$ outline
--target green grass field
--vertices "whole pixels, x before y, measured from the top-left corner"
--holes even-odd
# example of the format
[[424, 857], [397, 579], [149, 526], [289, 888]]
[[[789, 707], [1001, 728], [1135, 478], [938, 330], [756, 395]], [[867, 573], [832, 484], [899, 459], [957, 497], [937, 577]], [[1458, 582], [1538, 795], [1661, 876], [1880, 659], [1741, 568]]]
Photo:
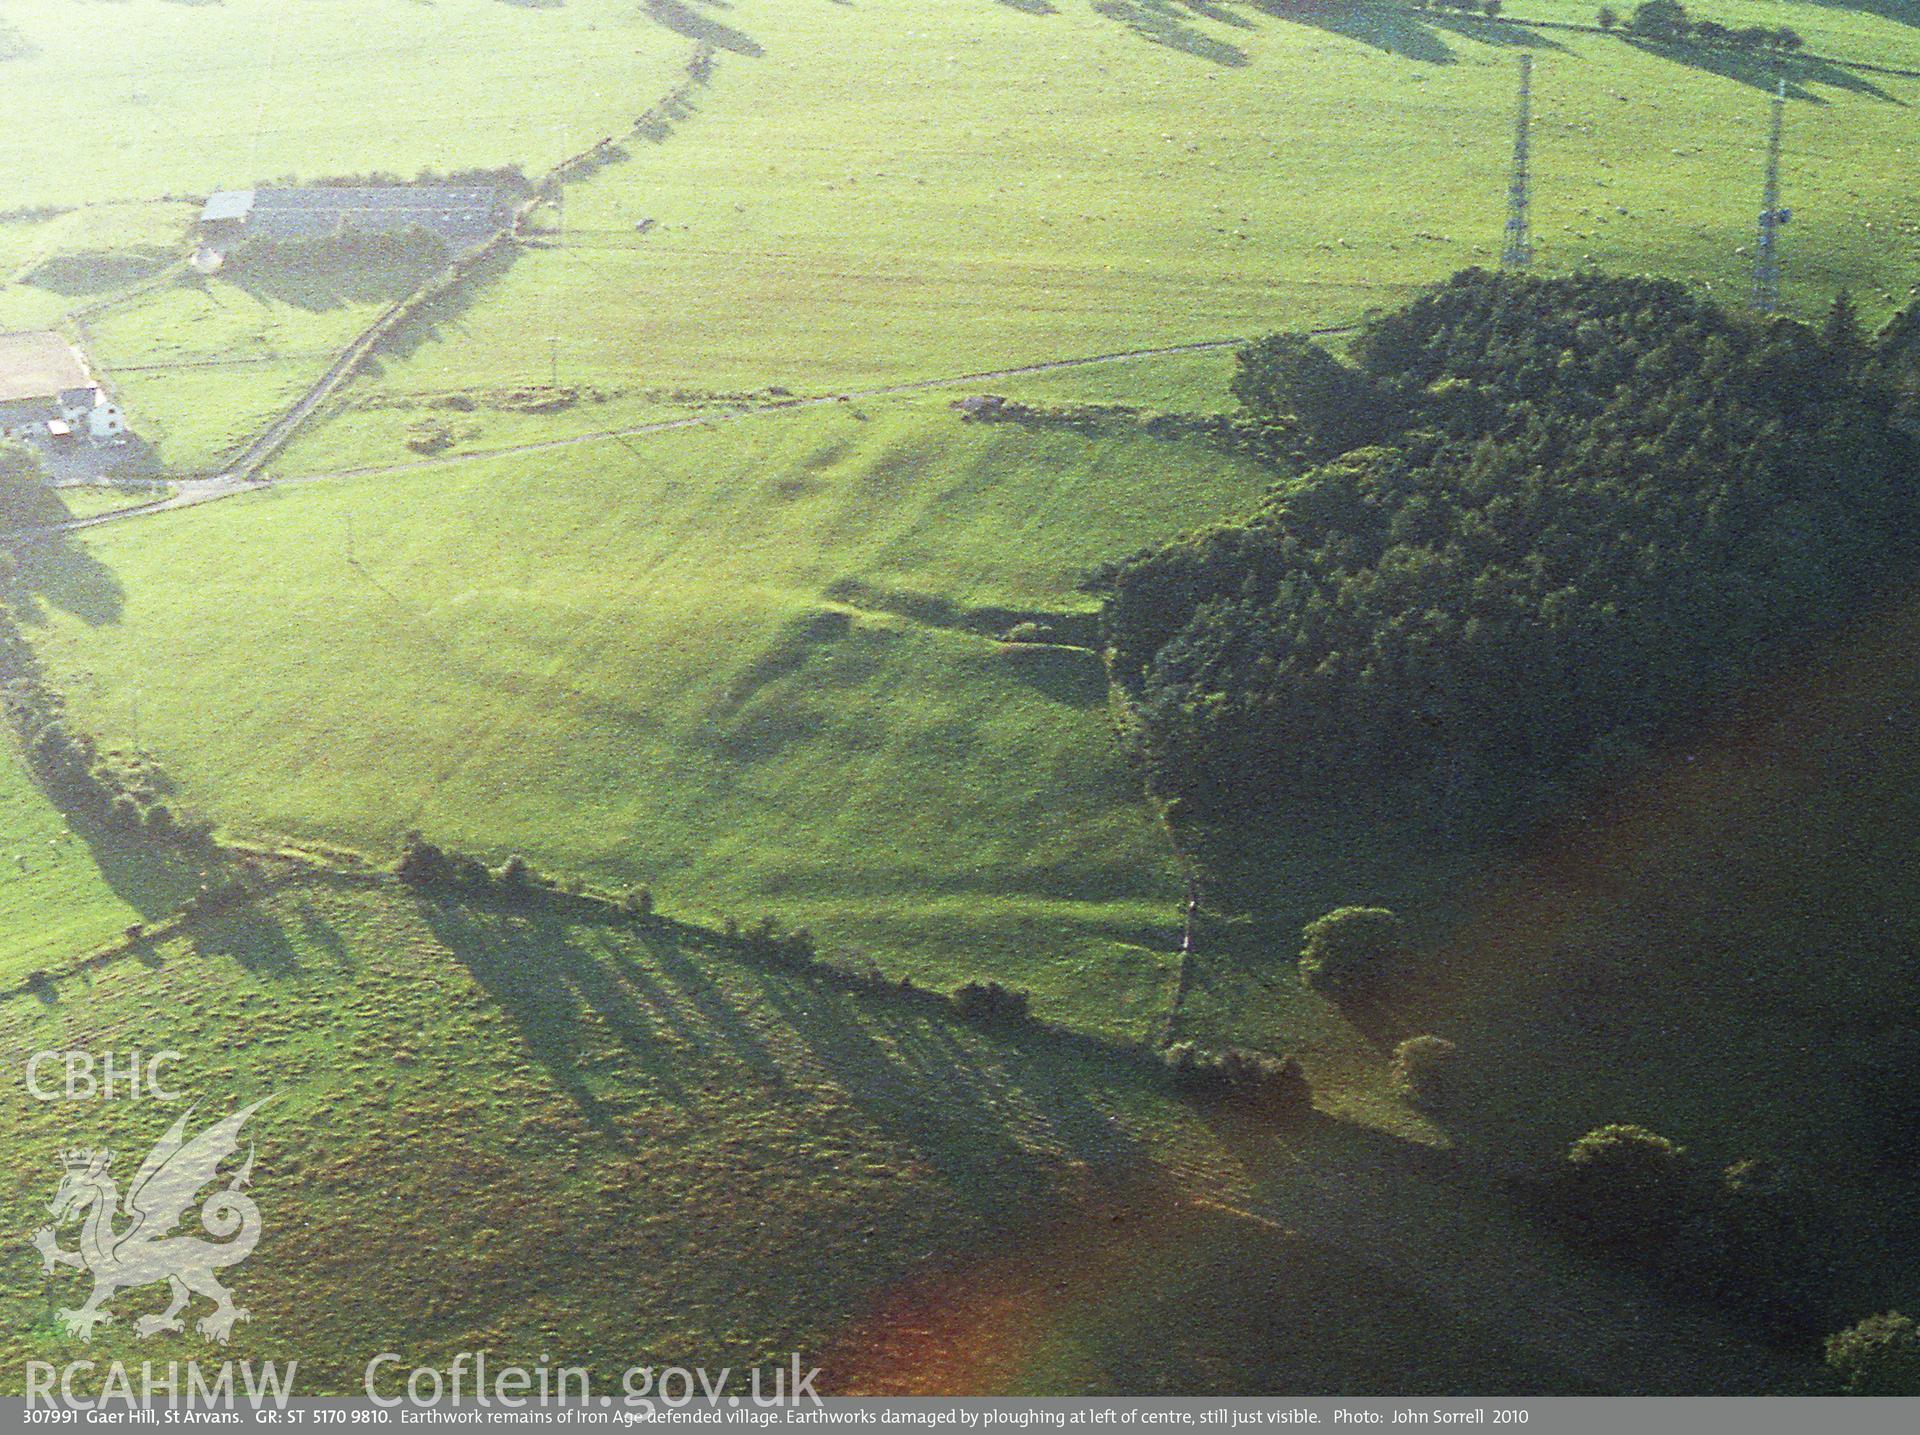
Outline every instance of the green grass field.
[[[987, 1036], [911, 1005], [859, 996], [743, 964], [694, 933], [637, 934], [588, 919], [479, 910], [365, 887], [293, 882], [269, 897], [195, 920], [187, 933], [33, 996], [0, 1002], [0, 1045], [11, 1063], [38, 1049], [172, 1048], [188, 1053], [168, 1076], [218, 1106], [274, 1096], [251, 1127], [265, 1238], [231, 1280], [254, 1317], [235, 1331], [231, 1357], [300, 1362], [300, 1393], [357, 1390], [366, 1360], [387, 1349], [425, 1365], [482, 1347], [496, 1360], [584, 1365], [613, 1390], [628, 1362], [776, 1363], [797, 1348], [834, 1389], [1153, 1390], [1169, 1388], [1391, 1390], [1409, 1376], [1451, 1391], [1758, 1388], [1756, 1353], [1717, 1325], [1647, 1310], [1631, 1289], [1592, 1275], [1432, 1164], [1355, 1129], [1309, 1116], [1284, 1129], [1201, 1113], [1164, 1098], [1130, 1061], [1053, 1037]], [[0, 1106], [9, 1151], [0, 1209], [23, 1232], [37, 1228], [75, 1110], [13, 1099]], [[68, 1348], [52, 1317], [77, 1291], [44, 1281], [26, 1244], [15, 1243], [0, 1288], [0, 1355], [11, 1372]], [[193, 1335], [134, 1342], [128, 1325], [163, 1296], [126, 1291], [88, 1353], [97, 1360], [188, 1358], [204, 1347]], [[129, 1170], [178, 1109], [123, 1101], [89, 1107], [88, 1130]], [[1226, 1355], [1258, 1333], [1257, 1358]]]
[[[308, 178], [381, 170], [408, 175], [420, 170], [523, 163], [542, 168], [629, 124], [683, 61], [690, 42], [660, 26], [634, 21], [632, 7], [612, 0], [575, 0], [564, 6], [525, 6], [489, 0], [443, 0], [430, 7], [376, 0], [297, 0], [293, 11], [273, 0], [238, 0], [213, 6], [130, 0], [112, 10], [112, 44], [102, 45], [99, 13], [71, 0], [21, 0], [9, 5], [0, 37], [0, 69], [13, 102], [37, 121], [0, 139], [0, 208], [123, 202], [247, 187], [288, 174]], [[57, 159], [44, 146], [49, 133], [63, 136]]]
[[76, 954], [115, 938], [133, 921], [164, 914], [127, 880], [131, 864], [120, 863], [115, 852], [97, 850], [74, 831], [64, 816], [36, 787], [22, 759], [10, 748], [0, 752], [0, 828], [6, 835], [0, 850], [0, 986], [11, 986], [31, 970], [58, 965]]
[[[995, 637], [1025, 612], [1066, 613], [1059, 636], [1082, 643], [1091, 601], [1072, 586], [1086, 565], [1252, 501], [1267, 476], [1198, 444], [968, 428], [934, 402], [813, 411], [655, 437], [633, 452], [614, 444], [276, 493], [98, 532], [33, 576], [71, 595], [47, 605], [37, 641], [83, 724], [116, 742], [129, 739], [137, 690], [143, 743], [179, 784], [182, 802], [236, 832], [310, 835], [390, 853], [411, 826], [497, 859], [521, 850], [542, 867], [612, 886], [649, 882], [675, 907], [702, 914], [775, 912], [896, 969], [954, 980], [980, 970], [1014, 977], [1097, 1023], [1143, 1032], [1165, 1003], [1181, 884], [1174, 858], [1114, 744], [1100, 659], [1082, 646], [1007, 647]], [[108, 622], [87, 589], [118, 594]]]
[[[356, 465], [397, 453], [408, 413], [446, 395], [552, 383], [596, 388], [615, 402], [553, 415], [549, 431], [599, 428], [645, 416], [662, 399], [780, 387], [816, 394], [1168, 343], [1341, 323], [1499, 251], [1517, 53], [1536, 56], [1535, 223], [1541, 267], [1599, 266], [1680, 275], [1738, 300], [1745, 292], [1766, 122], [1765, 77], [1702, 55], [1665, 56], [1603, 35], [1419, 16], [1397, 5], [1219, 7], [1212, 16], [1167, 6], [1051, 7], [974, 3], [824, 10], [741, 0], [712, 81], [670, 137], [568, 189], [559, 245], [526, 253], [467, 306], [343, 397], [338, 422], [317, 426], [284, 460], [289, 472]], [[1814, 310], [1847, 285], [1874, 317], [1905, 300], [1917, 257], [1908, 115], [1920, 82], [1807, 62], [1796, 69], [1784, 182], [1795, 211], [1786, 260], [1790, 303]], [[1790, 12], [1813, 46], [1882, 62], [1920, 56], [1897, 20], [1797, 4]], [[1201, 396], [1177, 369], [1146, 401], [1182, 405]], [[1521, 17], [1590, 21], [1586, 6], [1515, 4]], [[1065, 395], [1107, 386], [1106, 369], [1054, 381]], [[481, 421], [470, 447], [512, 443], [517, 432]], [[1729, 16], [1778, 18], [1780, 7], [1736, 3]]]
[[[1901, 1039], [1912, 982], [1852, 959], [1914, 929], [1908, 619], [1780, 679], [1803, 696], [1735, 721], [1601, 824], [1496, 856], [1348, 811], [1247, 835], [1176, 1031], [1301, 1055], [1320, 1114], [1284, 1131], [1177, 1104], [1099, 1042], [1158, 1040], [1174, 995], [1185, 867], [1126, 760], [1080, 577], [1088, 567], [1254, 505], [1276, 471], [1118, 421], [1092, 434], [960, 423], [947, 402], [971, 392], [1212, 412], [1229, 408], [1227, 352], [1122, 361], [723, 421], [729, 408], [1287, 328], [1340, 325], [1498, 249], [1516, 55], [1535, 55], [1538, 264], [1668, 273], [1739, 300], [1758, 195], [1768, 76], [1747, 63], [1561, 28], [1462, 20], [1381, 4], [904, 0], [892, 5], [125, 0], [101, 59], [72, 0], [21, 0], [0, 14], [0, 84], [44, 124], [0, 141], [0, 208], [72, 207], [0, 218], [0, 329], [85, 320], [88, 349], [169, 471], [203, 473], [283, 410], [405, 285], [352, 274], [324, 284], [169, 277], [204, 191], [281, 176], [553, 161], [631, 125], [709, 47], [715, 64], [686, 107], [536, 217], [534, 241], [405, 329], [275, 461], [280, 477], [334, 475], [27, 548], [11, 603], [77, 727], [165, 773], [171, 803], [237, 839], [338, 844], [387, 861], [407, 832], [614, 891], [647, 883], [667, 915], [706, 925], [768, 913], [814, 930], [833, 959], [942, 987], [993, 975], [1080, 1036], [1008, 1039], [752, 967], [692, 930], [670, 937], [309, 880], [0, 1010], [0, 1047], [174, 1044], [196, 1094], [279, 1092], [260, 1176], [274, 1233], [244, 1283], [258, 1319], [235, 1342], [344, 1389], [367, 1350], [552, 1352], [602, 1370], [645, 1357], [725, 1363], [825, 1352], [845, 1389], [1797, 1390], [1804, 1366], [1569, 1255], [1473, 1173], [1543, 1159], [1598, 1121], [1644, 1120], [1717, 1162], [1771, 1150], [1824, 1173], [1868, 1158], [1864, 1085]], [[1920, 255], [1911, 118], [1920, 80], [1800, 59], [1789, 68], [1786, 271], [1790, 307], [1811, 314], [1846, 286], [1874, 319], [1906, 301]], [[195, 880], [56, 811], [9, 752], [0, 777], [0, 988], [177, 910]], [[1291, 964], [1301, 923], [1337, 904], [1388, 900], [1445, 949], [1440, 978], [1371, 1026], [1302, 989]], [[1920, 68], [1920, 40], [1898, 14], [1828, 5], [1699, 0], [1703, 17], [1796, 26], [1817, 53]], [[1835, 1183], [1836, 1224], [1865, 1234], [1836, 1258], [1862, 1299], [1909, 1300], [1885, 1186]], [[8, 1229], [31, 1230], [74, 1116], [1, 1102]], [[1461, 1042], [1464, 1116], [1412, 1112], [1387, 1080], [1392, 1040], [1425, 1029]], [[31, 1253], [17, 1242], [0, 1284], [0, 1366], [63, 1350]], [[98, 1110], [93, 1136], [134, 1152], [165, 1123], [128, 1107]], [[1518, 19], [1585, 24], [1573, 0], [1512, 0]], [[693, 413], [710, 423], [616, 440], [594, 434]], [[1024, 618], [1052, 626], [1052, 643], [1000, 642]], [[422, 422], [444, 429], [443, 458], [421, 462]], [[41, 131], [75, 136], [60, 166], [46, 162]]]

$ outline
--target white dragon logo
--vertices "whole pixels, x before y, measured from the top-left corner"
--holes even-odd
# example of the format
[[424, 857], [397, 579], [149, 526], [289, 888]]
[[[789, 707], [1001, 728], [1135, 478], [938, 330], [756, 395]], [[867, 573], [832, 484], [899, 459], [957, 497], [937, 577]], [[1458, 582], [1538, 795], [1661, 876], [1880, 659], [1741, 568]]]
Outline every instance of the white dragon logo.
[[[83, 1269], [94, 1277], [94, 1289], [82, 1307], [57, 1312], [64, 1328], [82, 1340], [90, 1340], [95, 1327], [115, 1319], [103, 1306], [120, 1289], [167, 1281], [173, 1299], [163, 1314], [140, 1316], [133, 1329], [140, 1338], [184, 1329], [179, 1315], [195, 1293], [217, 1303], [195, 1326], [207, 1339], [225, 1344], [235, 1323], [251, 1318], [214, 1276], [215, 1271], [245, 1261], [257, 1244], [262, 1226], [257, 1205], [243, 1191], [251, 1174], [253, 1151], [223, 1189], [212, 1194], [200, 1207], [201, 1224], [214, 1241], [186, 1235], [169, 1237], [199, 1192], [214, 1179], [219, 1164], [237, 1149], [239, 1130], [266, 1099], [234, 1112], [188, 1141], [183, 1137], [191, 1109], [180, 1116], [147, 1156], [133, 1179], [122, 1212], [119, 1187], [109, 1173], [112, 1151], [73, 1150], [62, 1153], [62, 1179], [50, 1208], [55, 1224], [43, 1227], [33, 1239], [49, 1275], [59, 1264]], [[55, 1228], [78, 1216], [83, 1217], [77, 1250], [59, 1249]], [[132, 1222], [117, 1232], [114, 1219], [124, 1213]]]

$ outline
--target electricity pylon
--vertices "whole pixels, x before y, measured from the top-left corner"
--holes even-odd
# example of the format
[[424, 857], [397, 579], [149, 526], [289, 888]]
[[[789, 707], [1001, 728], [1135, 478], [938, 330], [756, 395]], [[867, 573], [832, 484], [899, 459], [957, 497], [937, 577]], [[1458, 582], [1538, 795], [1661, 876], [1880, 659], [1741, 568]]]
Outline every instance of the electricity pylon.
[[1782, 138], [1786, 82], [1781, 78], [1772, 101], [1766, 170], [1759, 218], [1751, 301], [1753, 309], [1761, 313], [1773, 313], [1778, 307], [1780, 296], [1780, 271], [1777, 239], [1778, 231], [1791, 217], [1791, 211], [1781, 207], [1779, 189], [1779, 166]]
[[1529, 220], [1529, 151], [1531, 108], [1530, 91], [1532, 56], [1523, 54], [1519, 59], [1520, 77], [1513, 163], [1508, 196], [1508, 215], [1505, 228], [1505, 240], [1501, 261], [1503, 267], [1514, 269], [1526, 268], [1530, 263], [1533, 253]]

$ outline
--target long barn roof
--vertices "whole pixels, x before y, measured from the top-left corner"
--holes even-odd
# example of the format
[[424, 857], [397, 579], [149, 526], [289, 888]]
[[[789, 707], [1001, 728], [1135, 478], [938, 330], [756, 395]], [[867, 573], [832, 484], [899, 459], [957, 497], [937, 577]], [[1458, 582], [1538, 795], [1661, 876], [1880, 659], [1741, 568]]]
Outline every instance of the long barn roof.
[[202, 223], [245, 219], [254, 207], [256, 191], [251, 190], [217, 192], [210, 197], [200, 217]]

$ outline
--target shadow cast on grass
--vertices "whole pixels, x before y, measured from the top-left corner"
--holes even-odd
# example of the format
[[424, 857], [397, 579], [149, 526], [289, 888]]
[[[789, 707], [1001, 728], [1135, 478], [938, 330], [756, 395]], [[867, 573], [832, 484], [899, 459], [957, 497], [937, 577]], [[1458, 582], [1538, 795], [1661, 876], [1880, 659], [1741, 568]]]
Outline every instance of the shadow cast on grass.
[[1426, 17], [1394, 4], [1357, 3], [1321, 6], [1310, 0], [1248, 0], [1252, 8], [1275, 19], [1310, 26], [1391, 54], [1428, 64], [1452, 64], [1457, 57]]
[[147, 245], [123, 249], [70, 254], [52, 257], [38, 265], [23, 278], [25, 284], [70, 298], [81, 298], [129, 288], [161, 273], [177, 259], [174, 252], [162, 246]]
[[603, 945], [580, 919], [530, 908], [509, 910], [421, 896], [417, 908], [435, 935], [512, 1020], [530, 1052], [600, 1135], [626, 1149], [641, 1139], [622, 1119], [609, 1092], [588, 1074], [603, 1067], [604, 1031], [637, 1062], [647, 1084], [685, 1109], [704, 1104], [685, 1072], [706, 1068], [696, 1084], [757, 1087], [797, 1102], [814, 1102], [823, 1080], [884, 1138], [912, 1152], [982, 1214], [1003, 1214], [1008, 1202], [1041, 1201], [1057, 1193], [1060, 1160], [1109, 1169], [1136, 1168], [1146, 1159], [1108, 1117], [1096, 1097], [1119, 1084], [1151, 1080], [1151, 1061], [1127, 1048], [1047, 1027], [1017, 1025], [989, 1033], [961, 1024], [938, 998], [924, 992], [909, 1000], [809, 973], [779, 971], [744, 960], [713, 935], [660, 922]]
[[226, 283], [262, 302], [286, 304], [310, 313], [321, 313], [350, 305], [390, 304], [411, 294], [435, 275], [438, 267], [420, 262], [379, 266], [348, 261], [333, 263], [286, 262], [263, 258], [228, 264], [220, 272], [218, 282], [194, 275], [180, 281], [205, 287], [214, 282]]
[[[124, 610], [125, 592], [116, 574], [82, 545], [63, 535], [27, 541], [15, 550], [17, 565], [6, 595], [17, 622], [31, 628], [45, 625], [48, 607], [68, 614], [95, 628], [120, 623]], [[52, 521], [70, 516], [53, 491], [47, 491], [58, 513]]]
[[203, 956], [226, 957], [247, 971], [274, 978], [294, 978], [303, 974], [300, 956], [278, 917], [251, 901], [193, 919], [192, 930], [197, 951]]
[[1494, 17], [1475, 18], [1462, 14], [1423, 10], [1420, 17], [1436, 29], [1485, 44], [1507, 47], [1566, 53], [1568, 47], [1543, 31], [1528, 25], [1517, 24]]
[[672, 1053], [661, 1038], [660, 1006], [608, 960], [579, 944], [577, 930], [555, 914], [536, 911], [512, 912], [471, 907], [456, 901], [421, 897], [417, 908], [436, 936], [516, 1025], [528, 1049], [598, 1133], [624, 1149], [633, 1143], [587, 1080], [585, 1017], [595, 1012], [622, 1047], [639, 1061], [647, 1082], [676, 1105], [687, 1106], [692, 1100], [674, 1071]]
[[386, 361], [403, 362], [423, 348], [456, 332], [460, 321], [489, 288], [503, 278], [522, 254], [522, 245], [504, 241], [471, 263], [454, 281], [414, 306], [404, 320], [389, 331], [363, 363], [360, 372], [368, 378], [380, 378]]
[[825, 987], [807, 978], [767, 972], [753, 978], [768, 1010], [805, 1046], [806, 1056], [885, 1136], [915, 1152], [955, 1193], [986, 1215], [1000, 1213], [1010, 1200], [1023, 1206], [1040, 1205], [1058, 1194], [1057, 1171], [1009, 1128], [1015, 1111], [1028, 1112], [1028, 1137], [1056, 1147], [1058, 1159], [1082, 1163], [1097, 1171], [1136, 1174], [1147, 1158], [1094, 1101], [1096, 1091], [1143, 1079], [1143, 1067], [1120, 1060], [1102, 1064], [1069, 1039], [1047, 1049], [1054, 1032], [1028, 1037], [1015, 1030], [978, 1036], [943, 1016]]
[[1100, 14], [1126, 25], [1144, 39], [1226, 68], [1244, 67], [1250, 58], [1239, 46], [1217, 39], [1190, 23], [1193, 12], [1172, 0], [1094, 0], [1093, 8]]
[[1856, 12], [1910, 26], [1920, 26], [1920, 0], [1807, 0], [1810, 4], [1820, 7]]
[[694, 8], [682, 0], [645, 0], [646, 13], [656, 23], [684, 37], [751, 58], [764, 55], [764, 49], [748, 35]]
[[1727, 48], [1622, 36], [1624, 42], [1643, 53], [1723, 78], [1770, 94], [1784, 78], [1789, 99], [1824, 106], [1831, 102], [1809, 87], [1817, 85], [1863, 95], [1900, 106], [1905, 104], [1859, 73], [1825, 60], [1803, 56], [1761, 56]]

